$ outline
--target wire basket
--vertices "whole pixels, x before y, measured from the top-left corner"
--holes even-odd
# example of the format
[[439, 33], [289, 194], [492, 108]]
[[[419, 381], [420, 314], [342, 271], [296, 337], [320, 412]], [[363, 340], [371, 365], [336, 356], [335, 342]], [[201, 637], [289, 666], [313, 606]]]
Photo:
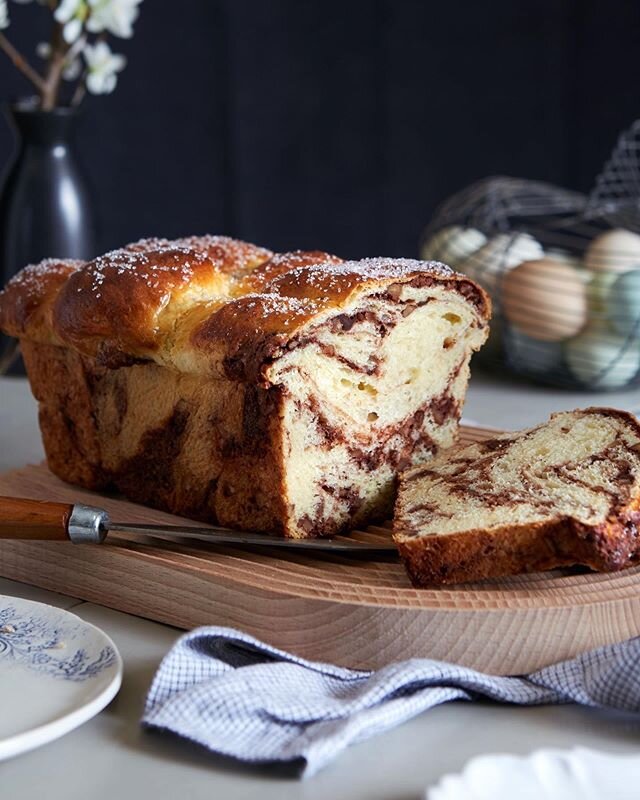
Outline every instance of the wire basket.
[[478, 357], [491, 367], [508, 368], [538, 382], [575, 389], [609, 390], [640, 386], [640, 120], [623, 133], [589, 196], [540, 182], [505, 177], [487, 178], [450, 197], [440, 208], [426, 230], [421, 245], [422, 258], [443, 261], [479, 282], [491, 295], [494, 309], [490, 339]]

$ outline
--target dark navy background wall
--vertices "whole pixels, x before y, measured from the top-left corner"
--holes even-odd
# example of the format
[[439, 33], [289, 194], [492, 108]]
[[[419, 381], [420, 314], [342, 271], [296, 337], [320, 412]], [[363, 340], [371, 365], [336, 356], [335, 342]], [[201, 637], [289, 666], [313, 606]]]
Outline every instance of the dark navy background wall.
[[[225, 231], [275, 248], [318, 247], [348, 256], [383, 254], [414, 255], [420, 230], [440, 200], [469, 182], [489, 174], [522, 175], [587, 190], [620, 131], [640, 114], [640, 5], [634, 0], [465, 0], [442, 2], [411, 0], [223, 0], [145, 0], [133, 40], [111, 44], [130, 59], [114, 95], [87, 100], [77, 143], [94, 188], [101, 224], [101, 250], [143, 236]], [[11, 4], [13, 37], [26, 50], [37, 35], [41, 9]], [[23, 95], [28, 87], [0, 53], [0, 98]], [[0, 166], [8, 160], [13, 142], [8, 125], [0, 121]]]

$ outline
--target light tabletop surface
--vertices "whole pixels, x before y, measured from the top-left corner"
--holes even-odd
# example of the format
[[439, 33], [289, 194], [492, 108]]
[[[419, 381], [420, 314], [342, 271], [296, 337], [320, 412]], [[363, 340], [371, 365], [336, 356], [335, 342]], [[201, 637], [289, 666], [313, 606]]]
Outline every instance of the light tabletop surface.
[[[260, 798], [264, 799], [315, 798], [406, 800], [419, 797], [445, 773], [459, 771], [473, 755], [500, 752], [524, 754], [541, 747], [570, 747], [578, 745], [614, 752], [637, 752], [640, 732], [640, 717], [602, 712], [571, 706], [516, 708], [486, 703], [451, 703], [429, 711], [390, 732], [353, 747], [317, 775], [301, 782], [279, 769], [247, 767], [166, 735], [143, 732], [139, 725], [145, 695], [158, 664], [180, 632], [174, 628], [0, 578], [0, 593], [46, 602], [70, 610], [101, 628], [115, 640], [125, 662], [122, 690], [106, 710], [80, 728], [57, 741], [0, 764], [1, 797], [20, 800], [46, 796], [48, 800], [135, 798]], [[522, 427], [544, 420], [552, 411], [591, 405], [616, 406], [640, 413], [640, 391], [600, 394], [581, 394], [541, 388], [475, 372], [468, 395], [464, 416], [475, 422], [502, 428]], [[0, 383], [0, 472], [43, 459], [37, 424], [37, 412], [25, 378], [1, 378]]]

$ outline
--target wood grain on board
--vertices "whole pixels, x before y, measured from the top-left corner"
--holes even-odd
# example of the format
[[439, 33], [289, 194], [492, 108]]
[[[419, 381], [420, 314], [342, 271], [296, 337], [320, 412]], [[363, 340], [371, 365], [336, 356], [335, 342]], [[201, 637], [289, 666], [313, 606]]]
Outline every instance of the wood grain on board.
[[[411, 586], [401, 563], [392, 556], [377, 561], [355, 556], [177, 543], [112, 533], [104, 545], [74, 545], [64, 542], [0, 541], [0, 575], [182, 628], [211, 624], [238, 627], [274, 645], [305, 657], [360, 668], [376, 668], [388, 662], [411, 657], [427, 657], [451, 661], [498, 674], [524, 673], [595, 647], [640, 634], [640, 566], [610, 575], [565, 571], [525, 575], [464, 586], [415, 590]], [[0, 494], [62, 502], [81, 502], [105, 508], [114, 520], [125, 522], [184, 524], [185, 520], [120, 499], [91, 493], [61, 482], [42, 464], [0, 475]], [[355, 538], [374, 542], [391, 537], [388, 523], [352, 533]], [[473, 441], [494, 434], [488, 429], [462, 427], [462, 441]]]

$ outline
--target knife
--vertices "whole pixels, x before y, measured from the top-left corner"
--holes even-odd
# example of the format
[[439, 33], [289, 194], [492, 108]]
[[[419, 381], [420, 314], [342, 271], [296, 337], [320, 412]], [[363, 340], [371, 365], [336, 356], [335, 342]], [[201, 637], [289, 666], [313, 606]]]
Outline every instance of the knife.
[[66, 541], [78, 544], [86, 543], [101, 544], [110, 532], [137, 534], [173, 541], [188, 539], [215, 545], [254, 546], [280, 547], [290, 549], [365, 554], [369, 556], [383, 555], [398, 551], [394, 545], [344, 540], [338, 541], [328, 538], [306, 539], [294, 539], [268, 534], [237, 531], [217, 526], [198, 527], [185, 525], [129, 524], [112, 522], [107, 512], [103, 509], [77, 503], [69, 504], [0, 496], [0, 539]]

